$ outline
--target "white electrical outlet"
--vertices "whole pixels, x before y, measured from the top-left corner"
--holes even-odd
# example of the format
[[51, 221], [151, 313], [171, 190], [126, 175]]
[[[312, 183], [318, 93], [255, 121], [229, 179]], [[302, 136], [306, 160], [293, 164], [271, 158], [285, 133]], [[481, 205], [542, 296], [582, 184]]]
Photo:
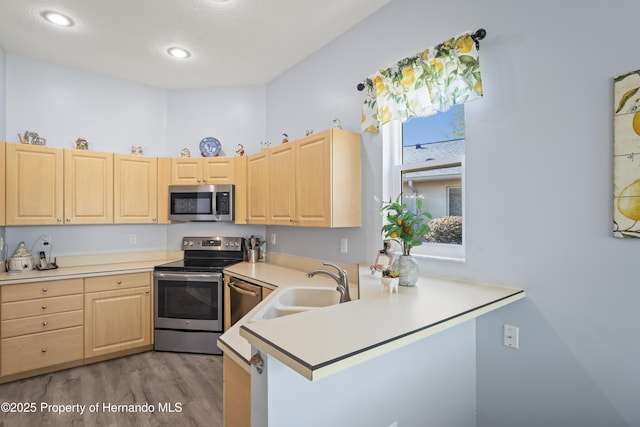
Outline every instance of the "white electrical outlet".
[[137, 243], [137, 234], [131, 233], [133, 234], [129, 234], [129, 243], [132, 244], [132, 245]]
[[348, 251], [348, 240], [347, 238], [343, 238], [341, 239], [340, 248], [340, 252], [344, 254], [346, 254]]
[[515, 326], [504, 324], [503, 333], [503, 344], [508, 347], [516, 349], [519, 349], [519, 328]]
[[271, 235], [271, 243], [272, 245], [276, 245], [276, 235], [277, 234], [273, 233]]
[[[0, 238], [0, 251], [4, 250], [4, 239], [1, 235]], [[0, 253], [0, 259], [3, 259], [2, 253]]]

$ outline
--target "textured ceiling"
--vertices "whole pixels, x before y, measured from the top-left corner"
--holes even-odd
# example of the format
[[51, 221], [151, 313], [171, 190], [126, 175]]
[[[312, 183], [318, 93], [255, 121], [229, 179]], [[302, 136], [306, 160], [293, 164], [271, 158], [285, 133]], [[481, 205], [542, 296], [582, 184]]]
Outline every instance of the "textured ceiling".
[[[28, 57], [50, 63], [72, 67], [161, 88], [174, 89], [265, 84], [390, 2], [392, 0], [231, 0], [222, 3], [208, 0], [0, 0], [0, 42], [7, 53]], [[43, 20], [40, 14], [44, 10], [53, 10], [70, 16], [76, 23], [72, 28], [56, 27]], [[193, 56], [185, 60], [176, 60], [166, 54], [167, 48], [177, 45], [188, 49]]]

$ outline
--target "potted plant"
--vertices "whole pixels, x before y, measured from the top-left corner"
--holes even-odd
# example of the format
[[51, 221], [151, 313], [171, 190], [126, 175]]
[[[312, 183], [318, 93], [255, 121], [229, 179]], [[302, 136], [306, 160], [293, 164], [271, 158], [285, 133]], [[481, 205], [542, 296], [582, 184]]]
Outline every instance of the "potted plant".
[[399, 281], [400, 274], [398, 270], [386, 269], [382, 271], [381, 287], [383, 291], [387, 286], [391, 294], [394, 290], [397, 292]]
[[407, 286], [414, 286], [417, 280], [418, 274], [418, 265], [416, 261], [410, 254], [412, 247], [422, 245], [422, 240], [430, 230], [428, 222], [431, 218], [431, 214], [427, 212], [422, 212], [422, 199], [415, 199], [416, 210], [414, 211], [408, 208], [407, 205], [402, 203], [402, 192], [394, 201], [390, 201], [382, 205], [381, 210], [386, 216], [386, 222], [383, 226], [381, 231], [384, 236], [393, 240], [401, 246], [402, 250], [402, 254], [398, 261], [398, 266], [396, 269], [400, 271], [400, 285]]

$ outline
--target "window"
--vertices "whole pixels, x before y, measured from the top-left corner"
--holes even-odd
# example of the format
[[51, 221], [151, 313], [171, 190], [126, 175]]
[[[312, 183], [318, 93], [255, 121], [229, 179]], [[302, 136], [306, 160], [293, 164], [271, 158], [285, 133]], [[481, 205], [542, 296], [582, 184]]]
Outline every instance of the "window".
[[465, 144], [464, 119], [464, 105], [457, 105], [445, 113], [440, 113], [427, 117], [413, 118], [404, 123], [393, 121], [387, 124], [388, 129], [383, 129], [383, 139], [388, 146], [390, 157], [392, 161], [385, 176], [392, 176], [391, 181], [382, 186], [388, 190], [386, 200], [402, 191], [404, 202], [410, 208], [415, 205], [415, 199], [419, 198], [423, 200], [423, 209], [431, 214], [433, 218], [429, 224], [431, 228], [429, 234], [423, 237], [423, 245], [412, 248], [412, 254], [463, 260], [464, 256], [463, 214], [464, 210], [464, 148]]

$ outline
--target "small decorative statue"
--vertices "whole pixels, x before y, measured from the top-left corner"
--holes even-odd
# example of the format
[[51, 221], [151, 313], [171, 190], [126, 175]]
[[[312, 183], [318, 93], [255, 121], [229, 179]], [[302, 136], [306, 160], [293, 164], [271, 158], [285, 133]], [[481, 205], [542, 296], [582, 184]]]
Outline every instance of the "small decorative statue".
[[261, 150], [266, 150], [270, 148], [271, 144], [271, 143], [267, 141], [265, 142], [260, 142], [260, 144]]
[[189, 149], [185, 147], [185, 148], [182, 149], [180, 153], [181, 157], [186, 158], [191, 157], [191, 153]]
[[381, 290], [389, 289], [389, 293], [398, 292], [399, 276], [399, 272], [395, 270], [387, 269], [382, 272], [381, 286]]
[[37, 132], [27, 130], [23, 135], [19, 133], [18, 134], [21, 144], [27, 144], [38, 145], [42, 146], [46, 145], [46, 139], [39, 136]]
[[308, 136], [312, 134], [313, 134], [313, 130], [306, 130], [306, 136]]
[[244, 156], [245, 152], [244, 146], [242, 144], [238, 144], [236, 149], [235, 152], [237, 156]]
[[141, 146], [131, 146], [131, 153], [135, 155], [142, 155], [143, 153], [143, 147]]
[[336, 118], [334, 119], [333, 120], [333, 128], [342, 129], [342, 123], [340, 119]]
[[81, 150], [88, 150], [88, 141], [85, 139], [81, 137], [77, 139], [75, 143], [75, 148]]
[[285, 133], [283, 133], [282, 136], [282, 142], [283, 144], [288, 142], [289, 141], [288, 139], [288, 135]]

